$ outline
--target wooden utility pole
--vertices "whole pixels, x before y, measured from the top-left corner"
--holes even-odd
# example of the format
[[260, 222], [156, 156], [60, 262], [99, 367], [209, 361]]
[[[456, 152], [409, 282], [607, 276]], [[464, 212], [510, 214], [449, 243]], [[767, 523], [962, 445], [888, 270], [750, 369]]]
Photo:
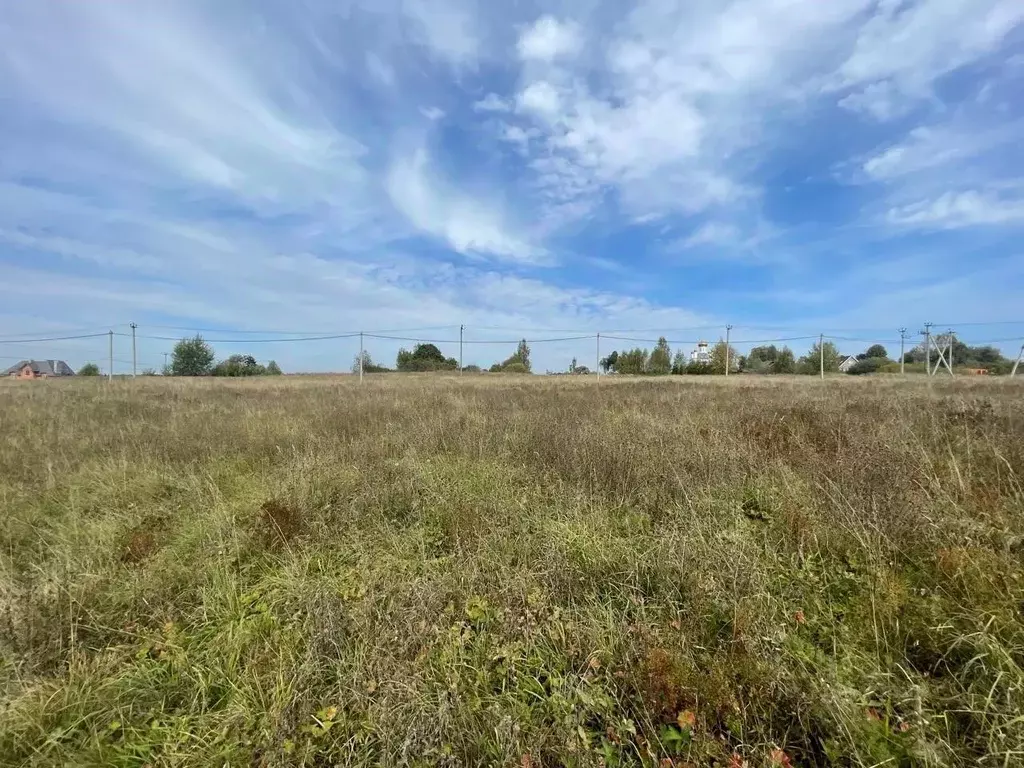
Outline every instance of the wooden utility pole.
[[900, 371], [901, 375], [905, 375], [905, 351], [906, 328], [902, 326], [899, 330], [901, 338], [900, 367]]
[[819, 354], [820, 376], [821, 379], [824, 380], [824, 361], [823, 338], [823, 334], [819, 334]]
[[361, 384], [363, 382], [364, 368], [364, 333], [360, 331], [359, 336], [360, 340], [359, 355], [359, 378]]
[[113, 332], [111, 329], [108, 333], [109, 347], [109, 356], [108, 379], [109, 382], [112, 382], [113, 366]]
[[598, 378], [598, 382], [600, 381], [601, 373], [601, 363], [600, 340], [600, 333], [598, 332], [596, 336], [596, 365], [595, 370]]
[[729, 376], [730, 360], [730, 333], [733, 326], [731, 324], [727, 324], [726, 329], [726, 339], [725, 362], [725, 376]]
[[462, 375], [464, 369], [463, 358], [463, 346], [464, 324], [460, 324], [459, 356], [459, 365], [460, 375]]
[[132, 332], [132, 375], [133, 379], [136, 378], [137, 372], [136, 374], [137, 368], [136, 363], [137, 359], [136, 350], [136, 332], [137, 324], [133, 322], [130, 325]]

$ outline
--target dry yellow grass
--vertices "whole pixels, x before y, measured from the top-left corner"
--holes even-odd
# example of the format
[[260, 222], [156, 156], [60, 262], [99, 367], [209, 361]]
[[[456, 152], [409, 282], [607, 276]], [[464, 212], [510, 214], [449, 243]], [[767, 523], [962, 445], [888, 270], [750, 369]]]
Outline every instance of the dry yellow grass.
[[654, 380], [477, 376], [385, 376], [270, 379], [0, 382], [0, 655], [0, 763], [7, 765], [732, 765], [1018, 765], [1024, 763], [1024, 565], [1024, 420], [1021, 381], [682, 377]]

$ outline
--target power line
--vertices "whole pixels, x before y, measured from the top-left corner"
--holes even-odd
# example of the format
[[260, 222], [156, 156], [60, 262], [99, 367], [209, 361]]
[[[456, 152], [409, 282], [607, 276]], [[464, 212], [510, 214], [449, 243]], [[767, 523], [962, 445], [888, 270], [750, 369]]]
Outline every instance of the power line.
[[[415, 337], [404, 337], [366, 333], [367, 338], [425, 343], [444, 344], [459, 344], [459, 339], [430, 339]], [[537, 339], [524, 339], [530, 344], [582, 340], [595, 338], [591, 335]], [[463, 339], [463, 344], [518, 344], [523, 338], [504, 340], [481, 340]]]
[[[240, 335], [245, 334], [280, 335], [300, 335], [315, 336], [330, 333], [335, 337], [350, 336], [357, 336], [360, 331], [351, 331], [323, 332], [306, 330], [298, 331], [276, 330], [247, 330], [216, 328], [201, 328], [165, 325], [147, 324], [148, 328], [183, 331], [201, 333], [223, 333]], [[412, 332], [430, 330], [440, 330], [458, 328], [458, 325], [450, 325], [427, 326], [386, 329], [378, 329], [373, 332], [384, 333], [393, 333]]]
[[109, 335], [107, 331], [102, 333], [98, 333], [81, 335], [61, 336], [41, 338], [23, 339], [4, 339], [0, 340], [0, 344], [17, 344], [67, 340], [93, 338], [96, 338]]
[[[279, 338], [251, 339], [203, 339], [209, 343], [242, 343], [247, 344], [296, 342], [311, 341], [334, 340], [355, 337], [359, 336], [359, 332], [340, 334], [316, 336]], [[179, 337], [138, 335], [139, 339], [170, 341], [176, 342], [181, 341]], [[129, 338], [131, 334], [115, 333], [115, 335]]]

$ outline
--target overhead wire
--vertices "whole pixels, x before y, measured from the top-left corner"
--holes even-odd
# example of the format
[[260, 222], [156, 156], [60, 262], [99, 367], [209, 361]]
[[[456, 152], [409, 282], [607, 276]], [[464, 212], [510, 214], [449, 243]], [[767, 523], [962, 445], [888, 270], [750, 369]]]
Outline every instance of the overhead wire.
[[41, 338], [21, 339], [0, 339], [0, 344], [14, 344], [42, 342], [94, 338], [108, 336], [109, 332], [80, 335], [58, 336]]

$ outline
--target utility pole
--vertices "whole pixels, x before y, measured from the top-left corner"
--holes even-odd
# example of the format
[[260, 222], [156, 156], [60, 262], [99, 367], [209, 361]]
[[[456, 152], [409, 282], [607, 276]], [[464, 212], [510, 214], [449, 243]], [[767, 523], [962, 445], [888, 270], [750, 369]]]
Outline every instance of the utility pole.
[[726, 329], [726, 339], [725, 362], [725, 376], [729, 376], [730, 362], [730, 333], [733, 326], [731, 324], [727, 324]]
[[926, 375], [931, 375], [930, 353], [931, 345], [931, 338], [930, 329], [933, 323], [927, 322], [924, 324], [925, 328], [923, 332], [925, 336], [926, 358]]
[[904, 348], [905, 350], [906, 328], [902, 326], [899, 330], [901, 338], [900, 367], [901, 376], [905, 374], [904, 365], [905, 367], [905, 355]]
[[823, 334], [819, 334], [819, 355], [820, 377], [824, 381], [824, 361], [823, 338]]
[[362, 331], [359, 334], [360, 341], [359, 360], [359, 378], [361, 384], [363, 382], [364, 366], [364, 335]]
[[948, 334], [949, 343], [948, 350], [948, 358], [947, 367], [952, 377], [953, 375], [953, 350], [955, 339], [955, 332], [951, 329], [949, 329]]
[[601, 367], [600, 363], [601, 359], [600, 352], [600, 332], [597, 332], [596, 339], [596, 364], [595, 369], [598, 379], [599, 383], [601, 375]]
[[1021, 361], [1024, 356], [1024, 345], [1022, 345], [1020, 352], [1016, 361], [1015, 362], [1010, 375], [1011, 378], [1015, 377], [1018, 367]]
[[461, 376], [464, 370], [463, 357], [463, 346], [464, 324], [460, 324], [459, 356], [459, 366], [460, 374]]
[[130, 325], [132, 332], [132, 373], [133, 379], [136, 378], [136, 372], [137, 368], [136, 363], [137, 358], [136, 353], [136, 332], [137, 324], [133, 322]]
[[162, 372], [163, 375], [166, 375], [168, 370], [168, 355], [169, 353], [165, 351], [164, 354], [163, 352], [165, 362], [164, 363], [164, 368]]
[[108, 331], [109, 347], [109, 357], [108, 378], [108, 382], [112, 382], [113, 366], [113, 330]]

